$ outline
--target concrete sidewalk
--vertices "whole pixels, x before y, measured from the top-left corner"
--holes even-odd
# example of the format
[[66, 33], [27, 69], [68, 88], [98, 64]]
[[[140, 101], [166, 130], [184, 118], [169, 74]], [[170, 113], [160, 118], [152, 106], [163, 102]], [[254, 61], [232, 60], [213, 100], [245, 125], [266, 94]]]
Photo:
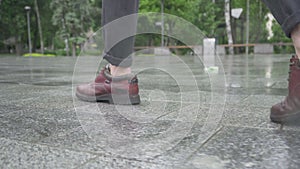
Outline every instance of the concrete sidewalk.
[[[93, 80], [98, 57], [82, 57], [76, 62], [75, 58], [68, 57], [44, 58], [0, 57], [0, 168], [109, 168], [113, 169], [150, 168], [156, 169], [163, 168], [204, 169], [235, 168], [281, 168], [285, 169], [300, 168], [300, 125], [295, 124], [283, 126], [269, 122], [269, 110], [272, 105], [282, 100], [287, 93], [287, 84], [289, 56], [256, 55], [254, 56], [221, 56], [222, 62], [225, 72], [226, 81], [216, 84], [217, 88], [212, 89], [211, 78], [204, 70], [204, 65], [192, 56], [181, 56], [181, 63], [172, 56], [136, 56], [133, 71], [138, 72], [142, 104], [135, 106], [117, 106], [104, 103], [85, 103], [73, 97], [72, 85]], [[220, 110], [224, 108], [221, 121], [209, 121], [209, 115], [213, 115], [216, 110], [211, 108], [220, 106]], [[207, 126], [212, 127], [210, 131], [203, 131]], [[223, 88], [226, 96], [221, 95]], [[213, 97], [219, 100], [212, 102]], [[222, 73], [215, 76], [223, 77]]]

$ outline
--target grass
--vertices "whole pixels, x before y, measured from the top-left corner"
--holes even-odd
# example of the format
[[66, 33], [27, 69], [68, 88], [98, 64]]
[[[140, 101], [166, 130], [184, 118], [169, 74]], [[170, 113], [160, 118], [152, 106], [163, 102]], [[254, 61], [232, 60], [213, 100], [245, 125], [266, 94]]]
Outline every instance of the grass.
[[22, 56], [27, 57], [56, 57], [56, 55], [52, 54], [45, 54], [37, 53], [33, 53], [31, 54], [27, 53]]

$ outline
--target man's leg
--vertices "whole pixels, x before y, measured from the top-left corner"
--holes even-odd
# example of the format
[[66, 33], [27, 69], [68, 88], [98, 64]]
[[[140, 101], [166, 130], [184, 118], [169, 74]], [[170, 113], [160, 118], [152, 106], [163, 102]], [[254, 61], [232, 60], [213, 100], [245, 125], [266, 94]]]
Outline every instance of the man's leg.
[[[137, 23], [137, 17], [134, 16], [126, 18], [125, 22], [119, 21], [120, 24], [114, 25], [116, 24], [110, 24], [118, 19], [128, 15], [138, 13], [139, 0], [131, 0], [127, 1], [123, 0], [102, 0], [102, 26], [104, 26], [103, 32], [104, 36], [105, 44], [105, 53], [104, 58], [112, 65], [110, 66], [111, 74], [114, 76], [122, 75], [131, 73], [130, 67], [132, 63], [132, 54], [134, 51], [134, 37], [129, 37], [125, 39], [120, 39], [120, 37], [136, 33], [135, 32]], [[121, 34], [117, 33], [123, 33]]]
[[300, 54], [300, 0], [263, 0], [269, 8], [276, 19], [281, 26], [287, 37], [289, 37], [293, 40], [293, 44], [296, 52], [296, 56], [292, 56], [290, 60], [289, 84], [288, 87], [289, 92], [285, 100], [273, 106], [272, 105], [270, 117], [273, 122], [283, 123], [288, 122], [292, 120], [300, 120], [300, 62], [299, 60]]
[[132, 54], [134, 51], [134, 39], [133, 35], [135, 35], [137, 23], [137, 15], [127, 17], [128, 15], [138, 13], [138, 8], [139, 0], [102, 0], [102, 20], [104, 40], [105, 45], [104, 58], [111, 64], [104, 67], [96, 78], [94, 82], [86, 84], [79, 85], [76, 90], [76, 96], [80, 99], [86, 101], [103, 101], [115, 104], [139, 104], [140, 102], [138, 83], [138, 79], [135, 75], [131, 74]]
[[287, 37], [289, 37], [293, 39], [293, 43], [296, 51], [297, 56], [300, 57], [300, 29], [299, 25], [300, 21], [300, 1], [298, 0], [262, 0], [268, 7], [278, 22], [281, 26]]
[[[298, 57], [299, 59], [300, 57], [300, 24], [298, 24], [294, 29], [291, 34], [291, 38], [292, 38], [296, 53], [296, 54]], [[300, 1], [299, 2], [300, 4]]]

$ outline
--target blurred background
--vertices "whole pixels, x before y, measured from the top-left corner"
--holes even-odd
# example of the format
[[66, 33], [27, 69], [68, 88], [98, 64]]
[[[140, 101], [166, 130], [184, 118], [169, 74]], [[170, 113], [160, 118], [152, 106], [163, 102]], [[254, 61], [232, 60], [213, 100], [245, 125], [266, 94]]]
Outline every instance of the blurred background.
[[[29, 55], [44, 56], [75, 56], [79, 54], [83, 45], [87, 38], [93, 35], [101, 26], [101, 10], [102, 0], [13, 0], [0, 0], [0, 55], [10, 55], [25, 56]], [[280, 27], [261, 0], [174, 0], [170, 1], [158, 0], [140, 0], [140, 12], [162, 12], [175, 15], [183, 18], [195, 25], [204, 32], [208, 38], [215, 38], [218, 45], [223, 48], [224, 54], [242, 54], [255, 52], [255, 46], [268, 47], [273, 49], [268, 51], [274, 53], [294, 53], [290, 39], [286, 38]], [[159, 46], [169, 47], [173, 53], [184, 55], [191, 53], [189, 48], [182, 48], [183, 44], [176, 40], [165, 36], [162, 44], [161, 35], [152, 35], [146, 34], [136, 36], [136, 49], [140, 49]], [[149, 26], [159, 26], [164, 27], [165, 32], [172, 31], [172, 22], [166, 21], [161, 24]]]

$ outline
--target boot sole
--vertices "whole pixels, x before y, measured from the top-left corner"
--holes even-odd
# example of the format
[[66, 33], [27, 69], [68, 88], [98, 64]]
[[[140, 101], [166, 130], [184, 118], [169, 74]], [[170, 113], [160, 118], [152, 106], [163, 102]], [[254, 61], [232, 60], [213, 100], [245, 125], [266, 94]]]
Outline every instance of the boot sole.
[[110, 104], [128, 105], [133, 105], [140, 104], [140, 96], [138, 95], [131, 96], [125, 95], [115, 95], [114, 97], [110, 94], [98, 96], [90, 96], [84, 95], [80, 93], [76, 92], [76, 96], [81, 100], [89, 102], [108, 102]]
[[270, 118], [272, 122], [277, 123], [288, 123], [300, 121], [300, 112], [296, 113], [283, 116], [271, 116], [270, 114]]

